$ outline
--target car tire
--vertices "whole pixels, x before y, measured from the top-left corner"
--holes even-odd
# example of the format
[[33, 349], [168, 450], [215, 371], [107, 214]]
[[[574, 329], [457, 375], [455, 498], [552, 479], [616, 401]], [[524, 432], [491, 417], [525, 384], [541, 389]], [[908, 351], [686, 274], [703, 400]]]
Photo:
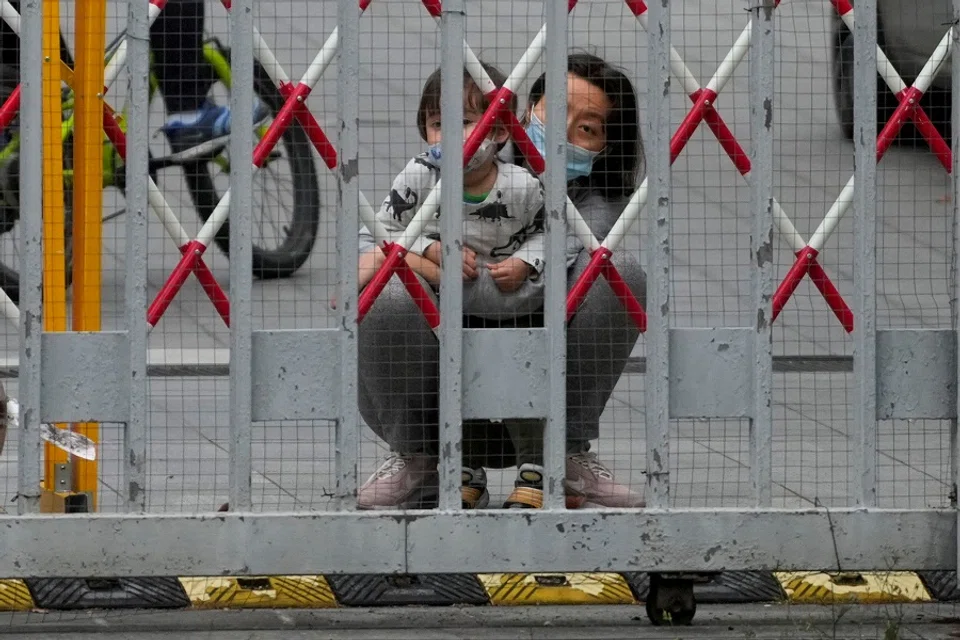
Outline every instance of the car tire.
[[[854, 46], [853, 35], [838, 18], [833, 21], [831, 53], [832, 57], [832, 77], [836, 111], [841, 130], [846, 139], [852, 140], [854, 136]], [[923, 97], [921, 105], [947, 143], [951, 144], [951, 98], [949, 90], [933, 87]], [[898, 106], [898, 100], [877, 73], [877, 134], [881, 131]], [[895, 142], [899, 145], [926, 147], [926, 142], [911, 124], [905, 124]], [[884, 46], [882, 25], [878, 15], [878, 43], [882, 50]], [[904, 77], [904, 82], [910, 85], [916, 78]]]

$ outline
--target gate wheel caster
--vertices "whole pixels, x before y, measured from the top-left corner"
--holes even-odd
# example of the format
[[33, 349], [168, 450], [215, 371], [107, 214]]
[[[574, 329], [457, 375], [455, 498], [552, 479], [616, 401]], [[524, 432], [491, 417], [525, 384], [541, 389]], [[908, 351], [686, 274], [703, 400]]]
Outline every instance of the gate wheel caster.
[[691, 624], [696, 612], [696, 603], [693, 586], [695, 581], [686, 576], [676, 577], [663, 574], [651, 573], [649, 580], [649, 591], [645, 604], [647, 616], [654, 626], [687, 626]]

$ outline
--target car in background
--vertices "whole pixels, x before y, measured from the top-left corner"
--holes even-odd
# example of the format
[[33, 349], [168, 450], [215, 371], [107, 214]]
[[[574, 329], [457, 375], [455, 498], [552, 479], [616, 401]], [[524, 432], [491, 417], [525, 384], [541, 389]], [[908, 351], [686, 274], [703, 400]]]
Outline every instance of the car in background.
[[[877, 0], [878, 43], [907, 85], [912, 84], [953, 21], [952, 0]], [[842, 131], [848, 139], [853, 139], [853, 90], [854, 48], [853, 35], [844, 24], [837, 13], [833, 11], [831, 27], [832, 78], [836, 110]], [[950, 141], [951, 91], [951, 66], [949, 56], [920, 104], [922, 105], [949, 145]], [[896, 97], [878, 75], [878, 131], [886, 124], [898, 104]], [[901, 131], [899, 142], [923, 143], [918, 133], [909, 125]]]

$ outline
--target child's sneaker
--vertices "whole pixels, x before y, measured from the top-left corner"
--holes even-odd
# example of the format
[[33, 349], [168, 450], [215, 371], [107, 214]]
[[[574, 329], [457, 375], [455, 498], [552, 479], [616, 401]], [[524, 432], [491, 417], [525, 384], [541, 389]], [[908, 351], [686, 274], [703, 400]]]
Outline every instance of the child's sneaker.
[[514, 489], [504, 504], [504, 508], [510, 509], [519, 508], [533, 508], [538, 509], [543, 507], [543, 478], [544, 472], [542, 466], [530, 463], [524, 463], [519, 467]]
[[462, 509], [479, 509], [486, 508], [489, 503], [489, 494], [487, 488], [487, 480], [484, 468], [471, 469], [465, 466], [462, 471], [462, 484], [461, 488], [462, 502]]
[[634, 491], [628, 486], [615, 482], [611, 471], [599, 461], [595, 453], [583, 452], [568, 455], [566, 467], [566, 491], [568, 498], [568, 507], [571, 503], [569, 496], [576, 496], [582, 499], [582, 506], [587, 507], [626, 508], [641, 508], [646, 506], [643, 495]]
[[381, 465], [359, 489], [357, 503], [358, 509], [370, 510], [383, 509], [418, 509], [433, 508], [437, 503], [439, 482], [437, 469], [438, 457], [424, 454], [404, 454], [390, 453]]

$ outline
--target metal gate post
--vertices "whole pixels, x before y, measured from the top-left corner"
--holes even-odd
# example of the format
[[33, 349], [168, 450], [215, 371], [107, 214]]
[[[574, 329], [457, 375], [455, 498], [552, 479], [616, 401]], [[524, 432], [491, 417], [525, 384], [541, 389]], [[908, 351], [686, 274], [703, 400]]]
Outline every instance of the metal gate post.
[[670, 364], [669, 333], [671, 274], [670, 240], [672, 183], [670, 171], [670, 39], [671, 35], [670, 16], [671, 6], [669, 0], [651, 3], [651, 22], [655, 25], [648, 40], [648, 84], [655, 89], [650, 91], [644, 135], [648, 151], [647, 170], [650, 184], [647, 235], [647, 292], [648, 326], [646, 334], [648, 364], [645, 379], [645, 416], [647, 451], [647, 507], [664, 509], [670, 505]]
[[565, 507], [566, 415], [566, 298], [567, 277], [564, 257], [567, 208], [566, 161], [567, 137], [567, 40], [568, 20], [567, 2], [545, 2], [545, 21], [547, 37], [545, 69], [546, 126], [546, 140], [544, 188], [546, 255], [544, 326], [547, 332], [547, 351], [549, 367], [549, 400], [546, 421], [543, 464], [547, 480], [544, 487], [544, 508], [561, 509]]
[[[953, 153], [952, 158], [951, 182], [952, 188], [952, 225], [953, 229], [950, 282], [951, 290], [951, 326], [957, 345], [960, 345], [960, 183], [958, 153]], [[952, 505], [957, 512], [957, 538], [956, 543], [958, 560], [956, 570], [960, 571], [960, 500], [958, 500], [958, 487], [960, 487], [960, 434], [958, 434], [958, 425], [960, 413], [960, 385], [954, 388], [956, 413], [951, 421], [950, 456], [951, 497]], [[952, 130], [951, 149], [958, 149], [960, 144], [960, 129], [957, 125], [960, 121], [960, 100], [953, 100], [951, 116]], [[953, 96], [960, 95], [960, 64], [952, 64], [951, 90]], [[954, 24], [960, 24], [960, 0], [952, 0]], [[955, 50], [960, 43], [960, 30], [955, 29], [953, 34]], [[960, 381], [960, 357], [957, 356], [956, 379]]]
[[339, 318], [340, 369], [336, 429], [335, 477], [338, 508], [342, 510], [356, 510], [360, 421], [358, 409], [358, 316], [356, 311], [358, 304], [357, 279], [359, 219], [360, 213], [359, 166], [359, 23], [361, 15], [354, 0], [340, 0], [338, 7], [338, 30], [340, 42], [337, 64], [338, 71], [337, 90], [339, 133], [339, 164], [337, 168], [338, 192], [337, 241], [338, 281]]
[[[444, 268], [441, 277], [440, 317], [439, 418], [439, 509], [458, 510], [462, 508], [461, 492], [463, 395], [463, 333], [462, 310], [463, 290], [461, 270], [449, 266], [461, 262], [463, 203], [463, 128], [455, 126], [443, 130], [441, 168], [442, 184], [434, 188], [441, 189], [441, 246]], [[441, 100], [441, 122], [461, 122], [463, 117], [464, 70], [465, 0], [445, 0], [442, 5], [441, 30], [442, 75]]]
[[[253, 164], [241, 161], [233, 164], [230, 177], [230, 297], [232, 304], [230, 330], [230, 394], [229, 497], [231, 510], [244, 512], [251, 510], [252, 432], [252, 252], [252, 192]], [[255, 0], [233, 0], [230, 14], [232, 83], [231, 88], [231, 117], [233, 122], [248, 123], [253, 121], [253, 12]], [[253, 127], [241, 126], [232, 129], [230, 141], [230, 158], [247, 158], [253, 154]]]
[[772, 410], [772, 347], [773, 245], [773, 131], [775, 108], [774, 62], [775, 58], [775, 11], [778, 3], [774, 0], [748, 0], [752, 29], [749, 59], [750, 85], [750, 117], [752, 172], [751, 207], [753, 214], [751, 249], [751, 276], [755, 317], [753, 348], [753, 373], [752, 414], [750, 418], [750, 436], [751, 482], [757, 507], [771, 506]]
[[127, 335], [129, 342], [129, 388], [130, 412], [124, 435], [124, 481], [121, 485], [126, 488], [126, 509], [129, 513], [146, 511], [146, 469], [148, 413], [147, 349], [147, 325], [144, 310], [147, 306], [148, 187], [149, 67], [149, 9], [152, 5], [141, 0], [129, 0], [127, 16], [126, 65], [128, 86], [127, 95], [126, 218], [125, 293]]
[[858, 387], [855, 424], [858, 435], [856, 450], [858, 454], [851, 485], [854, 489], [856, 504], [865, 507], [877, 507], [876, 464], [877, 432], [877, 388], [876, 219], [877, 215], [876, 198], [877, 147], [875, 140], [877, 125], [877, 0], [858, 0], [854, 35], [854, 144], [855, 148], [854, 209], [854, 314], [859, 320], [854, 336], [854, 372]]
[[19, 186], [21, 209], [28, 214], [21, 216], [21, 256], [19, 385], [18, 392], [21, 408], [20, 422], [21, 430], [18, 439], [18, 514], [39, 512], [41, 473], [40, 400], [41, 396], [42, 278], [42, 215], [43, 201], [42, 184], [36, 177], [42, 175], [42, 79], [43, 75], [42, 42], [42, 2], [28, 2], [23, 4], [21, 50], [22, 102], [21, 126], [22, 134], [20, 182]]

